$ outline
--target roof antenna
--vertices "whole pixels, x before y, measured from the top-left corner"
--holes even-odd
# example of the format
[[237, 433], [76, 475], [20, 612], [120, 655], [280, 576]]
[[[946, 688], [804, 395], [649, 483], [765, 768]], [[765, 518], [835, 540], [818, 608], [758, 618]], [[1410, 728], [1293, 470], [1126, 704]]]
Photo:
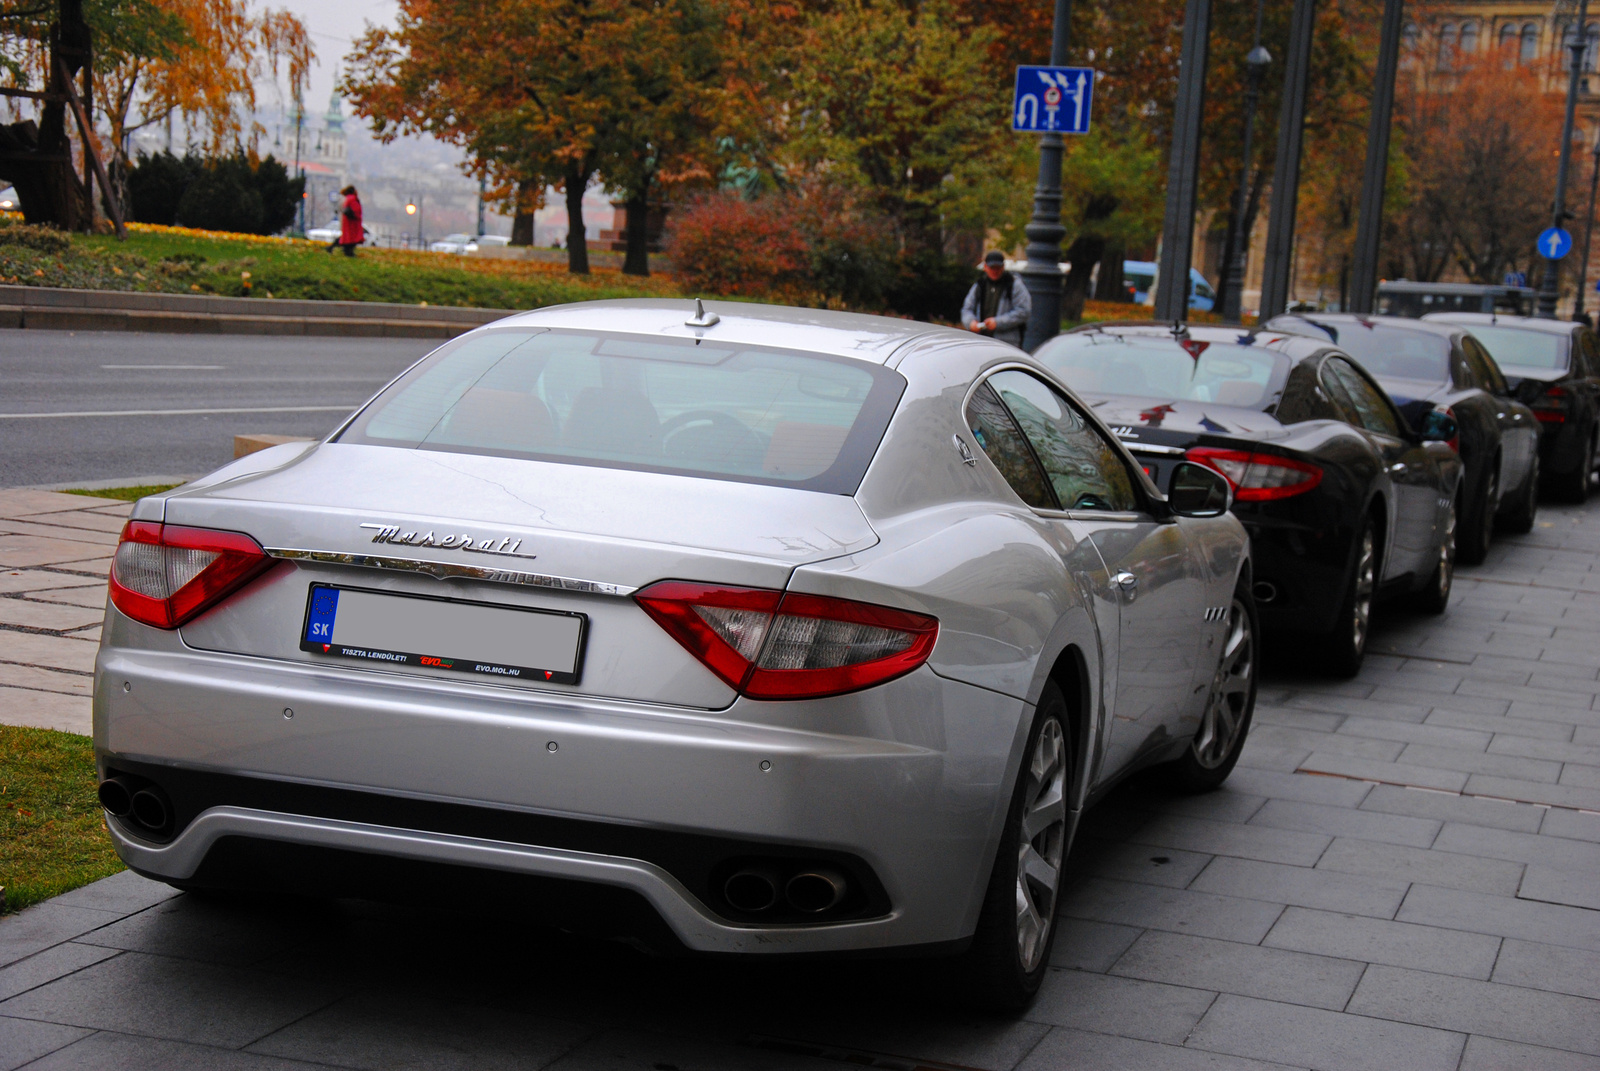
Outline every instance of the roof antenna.
[[693, 317], [685, 322], [687, 326], [705, 328], [711, 327], [720, 322], [720, 317], [714, 312], [707, 312], [704, 308], [702, 299], [696, 297], [695, 302], [695, 312]]

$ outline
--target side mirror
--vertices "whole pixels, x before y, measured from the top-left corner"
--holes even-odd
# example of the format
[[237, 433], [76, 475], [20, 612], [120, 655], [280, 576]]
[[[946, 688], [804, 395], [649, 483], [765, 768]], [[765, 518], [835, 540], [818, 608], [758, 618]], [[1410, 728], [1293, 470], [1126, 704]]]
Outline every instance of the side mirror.
[[1213, 469], [1193, 462], [1183, 461], [1174, 466], [1169, 479], [1167, 495], [1169, 506], [1176, 515], [1188, 517], [1215, 517], [1226, 513], [1232, 504], [1232, 489], [1227, 479]]
[[1435, 409], [1429, 411], [1423, 418], [1420, 435], [1423, 442], [1447, 442], [1456, 438], [1459, 432], [1458, 424], [1452, 416], [1441, 410]]

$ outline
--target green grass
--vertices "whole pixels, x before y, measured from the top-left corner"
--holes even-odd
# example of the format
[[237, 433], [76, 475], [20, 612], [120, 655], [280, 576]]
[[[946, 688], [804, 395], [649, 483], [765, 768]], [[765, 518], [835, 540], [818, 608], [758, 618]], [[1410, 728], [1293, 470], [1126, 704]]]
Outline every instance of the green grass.
[[134, 501], [143, 497], [160, 493], [182, 485], [178, 484], [157, 484], [98, 489], [67, 489], [62, 493], [125, 501]]
[[71, 235], [63, 248], [50, 249], [12, 222], [0, 220], [0, 282], [36, 286], [243, 296], [242, 272], [250, 272], [251, 297], [367, 301], [520, 309], [598, 298], [682, 296], [677, 284], [665, 276], [635, 277], [602, 267], [589, 276], [569, 275], [563, 265], [543, 261], [469, 257], [398, 250], [361, 248], [355, 258], [327, 254], [322, 243], [257, 239], [169, 229], [131, 232], [125, 242], [108, 235]]
[[15, 911], [125, 869], [113, 850], [96, 796], [96, 781], [91, 738], [54, 730], [0, 726], [0, 885], [5, 886], [5, 912]]

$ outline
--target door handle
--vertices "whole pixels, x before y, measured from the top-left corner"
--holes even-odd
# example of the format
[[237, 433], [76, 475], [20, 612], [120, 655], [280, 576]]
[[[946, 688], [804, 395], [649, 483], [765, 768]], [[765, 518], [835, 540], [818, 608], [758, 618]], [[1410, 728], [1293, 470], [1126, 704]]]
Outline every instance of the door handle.
[[1138, 577], [1134, 574], [1125, 571], [1119, 573], [1112, 577], [1112, 585], [1130, 598], [1136, 594], [1138, 585]]

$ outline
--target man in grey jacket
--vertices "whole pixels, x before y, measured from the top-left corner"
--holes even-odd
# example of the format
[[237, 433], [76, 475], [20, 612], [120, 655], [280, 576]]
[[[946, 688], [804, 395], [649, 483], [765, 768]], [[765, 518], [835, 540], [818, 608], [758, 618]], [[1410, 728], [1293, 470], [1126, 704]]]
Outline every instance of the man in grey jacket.
[[991, 250], [985, 256], [982, 271], [967, 295], [961, 313], [961, 325], [972, 331], [989, 335], [1020, 348], [1025, 327], [1031, 311], [1031, 298], [1021, 279], [1005, 270], [1003, 253]]

